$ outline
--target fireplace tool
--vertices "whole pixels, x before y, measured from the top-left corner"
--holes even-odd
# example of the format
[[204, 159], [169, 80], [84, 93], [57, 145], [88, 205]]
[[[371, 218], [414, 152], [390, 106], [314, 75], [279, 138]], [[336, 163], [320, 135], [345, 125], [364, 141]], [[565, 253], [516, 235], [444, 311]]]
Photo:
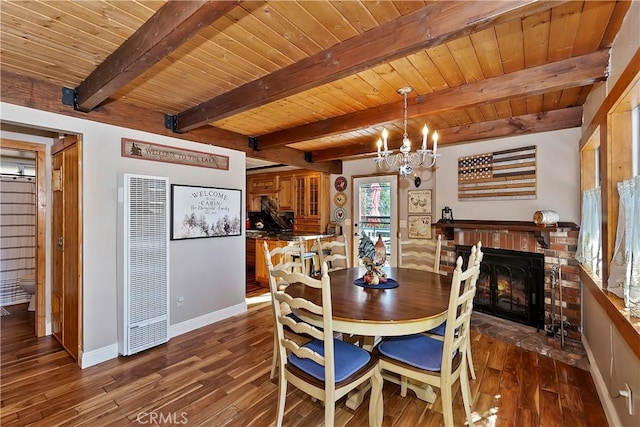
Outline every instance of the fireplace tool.
[[[551, 323], [546, 328], [547, 336], [560, 336], [561, 342], [561, 347], [564, 351], [564, 340], [565, 334], [563, 316], [563, 310], [562, 287], [560, 283], [561, 279], [561, 268], [559, 260], [553, 267], [552, 266], [550, 279], [551, 285], [551, 312], [550, 317]], [[558, 291], [559, 307], [559, 320], [556, 314], [556, 287]]]

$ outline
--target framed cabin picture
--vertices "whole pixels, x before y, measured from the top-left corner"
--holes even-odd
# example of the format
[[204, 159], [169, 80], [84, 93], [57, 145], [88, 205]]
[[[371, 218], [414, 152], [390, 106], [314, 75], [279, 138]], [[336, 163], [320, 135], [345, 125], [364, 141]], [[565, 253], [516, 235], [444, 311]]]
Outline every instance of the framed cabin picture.
[[191, 239], [196, 238], [235, 236], [240, 236], [242, 229], [241, 211], [242, 207], [242, 191], [238, 189], [233, 189], [171, 184], [171, 240]]

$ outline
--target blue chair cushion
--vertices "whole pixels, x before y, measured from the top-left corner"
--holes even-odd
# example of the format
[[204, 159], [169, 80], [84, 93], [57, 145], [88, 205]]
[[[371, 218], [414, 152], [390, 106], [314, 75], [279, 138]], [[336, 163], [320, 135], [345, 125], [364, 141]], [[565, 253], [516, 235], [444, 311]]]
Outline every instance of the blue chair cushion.
[[[358, 347], [340, 340], [334, 339], [335, 377], [335, 382], [340, 382], [352, 375], [369, 362], [370, 356], [368, 352]], [[325, 376], [325, 367], [310, 359], [304, 358], [300, 358], [294, 354], [290, 354], [288, 359], [291, 364], [319, 380], [324, 382]], [[308, 348], [319, 354], [324, 355], [324, 343], [320, 340], [315, 339], [302, 346]]]
[[292, 319], [296, 321], [296, 323], [303, 323], [304, 321], [298, 317], [298, 316], [291, 312], [286, 315], [286, 317], [290, 317]]
[[418, 368], [430, 371], [438, 372], [441, 370], [442, 356], [444, 342], [419, 334], [405, 336], [389, 338], [380, 343], [378, 348], [380, 353], [385, 356]]
[[444, 336], [445, 335], [446, 327], [446, 321], [436, 327], [428, 331], [430, 333], [436, 335]]

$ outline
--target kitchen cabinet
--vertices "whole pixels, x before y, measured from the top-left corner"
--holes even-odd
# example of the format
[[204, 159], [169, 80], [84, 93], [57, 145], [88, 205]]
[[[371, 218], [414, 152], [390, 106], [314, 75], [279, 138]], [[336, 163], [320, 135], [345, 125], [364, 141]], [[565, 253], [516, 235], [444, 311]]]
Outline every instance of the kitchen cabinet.
[[248, 192], [252, 193], [256, 193], [275, 192], [279, 191], [279, 178], [278, 174], [259, 174], [247, 177], [247, 186]]
[[279, 211], [294, 211], [294, 179], [293, 175], [285, 175], [279, 177], [279, 192], [278, 196], [279, 202]]
[[330, 217], [329, 182], [329, 175], [325, 173], [301, 170], [290, 172], [270, 173], [251, 175], [247, 177], [247, 205], [249, 210], [260, 210], [260, 197], [266, 195], [277, 199], [279, 211], [293, 211], [295, 215], [295, 228], [297, 232], [324, 233]]
[[255, 239], [247, 238], [246, 241], [246, 266], [247, 270], [254, 270], [256, 263], [256, 248]]
[[312, 172], [299, 175], [294, 175], [295, 208], [295, 227], [297, 232], [324, 232], [329, 218], [329, 203], [328, 199], [329, 195], [328, 175], [318, 172]]
[[268, 271], [266, 261], [264, 254], [264, 243], [266, 240], [269, 251], [273, 250], [274, 248], [287, 246], [289, 243], [286, 241], [267, 239], [255, 239], [255, 271], [256, 281], [260, 283], [260, 285], [268, 287]]

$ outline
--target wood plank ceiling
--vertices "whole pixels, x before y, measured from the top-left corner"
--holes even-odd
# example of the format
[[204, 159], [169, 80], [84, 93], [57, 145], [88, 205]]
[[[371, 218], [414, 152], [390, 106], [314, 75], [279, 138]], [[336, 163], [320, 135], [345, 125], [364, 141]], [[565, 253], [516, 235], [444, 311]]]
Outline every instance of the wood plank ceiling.
[[218, 128], [246, 139], [257, 136], [257, 151], [244, 144], [217, 144], [246, 151], [250, 157], [272, 159], [276, 149], [295, 150], [312, 163], [375, 154], [377, 138], [384, 127], [390, 130], [389, 148], [398, 149], [402, 137], [402, 98], [396, 90], [406, 85], [415, 88], [409, 96], [409, 136], [417, 140], [424, 122], [440, 133], [439, 146], [481, 139], [581, 126], [583, 103], [596, 82], [606, 80], [610, 46], [630, 5], [627, 1], [566, 1], [546, 2], [529, 0], [461, 2], [381, 1], [102, 1], [3, 1], [0, 10], [0, 65], [4, 77], [30, 77], [75, 90], [76, 106], [90, 120], [105, 103], [120, 102], [173, 117], [174, 130], [188, 134], [195, 130]]

